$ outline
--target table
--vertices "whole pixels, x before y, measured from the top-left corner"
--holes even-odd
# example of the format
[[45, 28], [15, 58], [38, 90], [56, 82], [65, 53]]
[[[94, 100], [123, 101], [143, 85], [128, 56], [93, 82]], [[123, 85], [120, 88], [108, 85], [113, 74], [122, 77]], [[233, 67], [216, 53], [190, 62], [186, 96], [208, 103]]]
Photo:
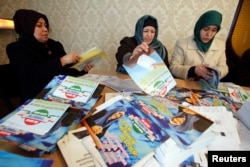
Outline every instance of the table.
[[[242, 143], [240, 146], [240, 150], [250, 150], [250, 132], [239, 120], [237, 126]], [[35, 156], [27, 152], [10, 143], [10, 142], [0, 140], [0, 149], [26, 156], [30, 157], [34, 157]], [[67, 167], [67, 166], [59, 150], [57, 150], [57, 151], [51, 154], [45, 154], [41, 157], [44, 158], [49, 158], [54, 160], [53, 167]], [[177, 86], [189, 88], [194, 89], [202, 89], [198, 82], [194, 81], [190, 81], [179, 79], [175, 79], [177, 84]], [[124, 74], [119, 74], [115, 72], [105, 71], [91, 71], [90, 73], [94, 74], [111, 75], [116, 76], [123, 79], [129, 78], [129, 76]], [[105, 87], [102, 93], [102, 95], [103, 95], [108, 92], [116, 92], [110, 88], [106, 87]], [[97, 106], [104, 102], [104, 96], [102, 96], [95, 106]], [[248, 87], [244, 87], [244, 89], [249, 90], [250, 90], [250, 88]], [[79, 127], [81, 126], [80, 124]]]

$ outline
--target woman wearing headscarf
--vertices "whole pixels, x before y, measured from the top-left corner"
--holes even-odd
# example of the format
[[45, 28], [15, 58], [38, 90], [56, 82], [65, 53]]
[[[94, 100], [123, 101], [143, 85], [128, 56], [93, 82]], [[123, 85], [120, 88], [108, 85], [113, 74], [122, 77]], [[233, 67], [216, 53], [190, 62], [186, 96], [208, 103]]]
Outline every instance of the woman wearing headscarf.
[[13, 18], [15, 27], [15, 31], [19, 34], [19, 38], [14, 42], [7, 45], [6, 51], [10, 61], [10, 63], [14, 71], [17, 75], [20, 81], [21, 97], [22, 102], [35, 97], [46, 85], [53, 77], [60, 74], [76, 76], [82, 75], [88, 72], [94, 65], [88, 65], [84, 70], [80, 72], [69, 67], [74, 64], [78, 62], [80, 58], [78, 54], [72, 52], [72, 53], [67, 54], [64, 49], [62, 44], [59, 42], [49, 38], [49, 22], [47, 17], [43, 14], [33, 10], [24, 9], [20, 9], [15, 12]]
[[144, 52], [148, 52], [149, 45], [150, 46], [156, 50], [156, 51], [164, 61], [167, 66], [169, 65], [168, 58], [168, 54], [167, 50], [163, 44], [157, 39], [158, 35], [158, 24], [157, 19], [150, 15], [144, 15], [137, 21], [135, 29], [135, 35], [132, 37], [125, 37], [120, 41], [120, 45], [116, 54], [117, 66], [117, 67], [116, 71], [122, 73], [126, 73], [125, 69], [121, 66], [127, 61], [134, 56], [138, 55]]
[[171, 58], [170, 66], [170, 70], [174, 76], [174, 77], [183, 79], [187, 80], [198, 80], [199, 78], [210, 79], [212, 76], [207, 67], [213, 68], [219, 71], [220, 75], [220, 79], [226, 76], [228, 72], [228, 67], [226, 63], [225, 46], [225, 42], [214, 37], [219, 31], [221, 27], [222, 18], [222, 14], [214, 10], [210, 10], [201, 15], [197, 22], [196, 22], [193, 35], [186, 38], [177, 40], [173, 54]]
[[195, 113], [191, 110], [187, 108], [185, 108], [179, 107], [179, 112], [169, 120], [169, 125], [179, 133], [194, 129], [195, 130], [199, 132], [203, 132], [210, 127], [213, 122]]
[[95, 134], [100, 138], [104, 135], [106, 131], [112, 124], [114, 122], [121, 118], [121, 117], [125, 115], [126, 111], [126, 110], [124, 107], [120, 106], [117, 107], [110, 110], [105, 110], [107, 109], [102, 110], [99, 112], [95, 113], [89, 117], [88, 116], [87, 121], [90, 127], [94, 134]]

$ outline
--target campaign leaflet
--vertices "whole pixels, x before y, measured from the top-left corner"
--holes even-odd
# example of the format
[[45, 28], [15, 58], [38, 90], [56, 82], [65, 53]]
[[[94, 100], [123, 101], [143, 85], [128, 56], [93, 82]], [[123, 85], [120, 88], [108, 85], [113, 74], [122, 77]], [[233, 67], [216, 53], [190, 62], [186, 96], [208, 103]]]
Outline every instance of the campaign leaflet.
[[24, 131], [33, 133], [39, 135], [44, 135], [49, 132], [64, 114], [69, 107], [69, 105], [67, 104], [58, 103], [50, 101], [48, 101], [37, 99], [33, 99], [19, 111], [14, 114], [5, 120], [1, 125], [12, 128], [19, 129]]
[[[75, 101], [74, 99], [68, 99], [59, 97], [54, 95], [55, 90], [56, 90], [61, 83], [67, 76], [65, 75], [57, 75], [59, 76], [55, 76], [45, 87], [40, 93], [38, 96], [43, 99], [48, 100], [54, 101], [62, 103], [70, 104], [72, 108], [73, 107], [82, 110], [83, 114], [86, 115], [87, 115], [92, 108], [100, 97], [102, 91], [104, 87], [104, 85], [100, 84], [95, 88], [94, 92], [90, 98], [86, 103], [84, 102]], [[83, 81], [85, 81], [84, 79]]]
[[83, 116], [79, 111], [81, 110], [69, 108], [67, 112], [71, 115], [75, 114], [75, 117], [73, 121], [68, 124], [68, 122], [67, 115], [62, 117], [61, 118], [49, 132], [44, 135], [39, 135], [16, 128], [9, 127], [2, 124], [5, 121], [10, 117], [20, 111], [27, 105], [29, 101], [27, 101], [15, 110], [0, 120], [0, 139], [6, 140], [16, 144], [19, 147], [32, 153], [33, 154], [40, 156], [44, 154], [45, 152], [50, 153], [55, 151], [57, 142], [60, 138], [70, 130], [74, 128], [78, 125], [80, 121], [83, 117]]
[[198, 81], [201, 86], [204, 90], [217, 90], [220, 82], [220, 72], [216, 69], [208, 67], [206, 67], [207, 69], [211, 74], [211, 78], [207, 79], [202, 78]]
[[176, 103], [175, 104], [171, 101], [163, 103], [157, 100], [153, 96], [134, 95], [132, 102], [131, 100], [132, 105], [146, 114], [150, 118], [150, 122], [154, 122], [157, 126], [162, 128], [177, 144], [185, 148], [190, 148], [194, 144], [196, 140], [212, 126], [213, 122], [200, 114], [186, 107], [180, 105]]
[[239, 103], [234, 102], [231, 98], [227, 96], [223, 93], [219, 91], [211, 90], [200, 90], [192, 89], [181, 87], [175, 87], [169, 91], [165, 97], [166, 98], [177, 103], [182, 104], [188, 106], [224, 106], [226, 107], [228, 111], [236, 112], [241, 106]]
[[87, 121], [92, 130], [93, 126], [98, 126], [102, 127], [102, 132], [99, 132], [97, 135], [101, 143], [101, 149], [99, 149], [100, 153], [107, 165], [112, 167], [121, 166], [131, 166], [136, 163], [140, 160], [147, 155], [151, 153], [161, 144], [169, 138], [168, 134], [160, 127], [159, 127], [152, 122], [147, 115], [132, 105], [121, 96], [118, 96], [113, 98], [102, 104], [98, 109], [92, 116], [87, 119]]
[[70, 76], [65, 76], [67, 77], [63, 80], [61, 82], [58, 86], [54, 91], [53, 94], [54, 96], [69, 100], [74, 100], [72, 101], [86, 103], [91, 97], [98, 85], [98, 83], [93, 81], [80, 78], [78, 78]]
[[141, 55], [136, 56], [127, 61], [123, 66], [127, 72], [137, 85], [146, 93], [152, 96], [165, 96], [169, 90], [171, 90], [176, 84], [176, 83], [171, 73], [162, 59], [154, 49], [150, 47], [149, 49], [149, 53], [147, 54], [145, 53]]

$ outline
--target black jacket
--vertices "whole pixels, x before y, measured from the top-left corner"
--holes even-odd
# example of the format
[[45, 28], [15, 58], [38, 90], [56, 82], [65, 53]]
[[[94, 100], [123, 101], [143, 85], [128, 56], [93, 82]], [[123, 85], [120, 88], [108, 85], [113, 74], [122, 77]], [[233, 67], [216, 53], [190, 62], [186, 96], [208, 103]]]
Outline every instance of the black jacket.
[[60, 58], [66, 54], [64, 49], [61, 43], [51, 39], [50, 38], [46, 44], [38, 42], [35, 38], [31, 38], [22, 36], [15, 42], [11, 43], [7, 46], [6, 51], [10, 61], [11, 67], [12, 65], [13, 70], [17, 75], [20, 81], [21, 93], [21, 98], [22, 102], [35, 97], [46, 85], [53, 77], [60, 74], [77, 76], [85, 74], [83, 72], [79, 72], [75, 70], [69, 68], [69, 66], [62, 67], [61, 63]]

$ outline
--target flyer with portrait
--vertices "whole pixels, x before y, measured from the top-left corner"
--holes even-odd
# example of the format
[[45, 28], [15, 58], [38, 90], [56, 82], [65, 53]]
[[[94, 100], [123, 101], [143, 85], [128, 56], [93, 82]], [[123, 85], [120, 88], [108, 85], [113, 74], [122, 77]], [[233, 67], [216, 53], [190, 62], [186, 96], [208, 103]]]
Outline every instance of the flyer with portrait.
[[158, 54], [154, 49], [150, 47], [149, 50], [149, 54], [145, 53], [141, 55], [136, 56], [132, 58], [124, 64], [123, 65], [123, 66], [127, 72], [137, 85], [146, 93], [153, 96], [160, 96], [164, 97], [170, 89], [171, 90], [176, 84], [176, 83], [171, 73], [167, 67], [166, 65]]
[[150, 119], [145, 113], [138, 109], [121, 96], [117, 96], [110, 99], [104, 103], [96, 107], [96, 111], [90, 117], [86, 119], [89, 126], [93, 132], [98, 138], [101, 144], [100, 148], [98, 149], [105, 162], [107, 166], [112, 167], [126, 167], [131, 166], [137, 163], [146, 156], [153, 154], [154, 150], [158, 147], [164, 142], [169, 139], [169, 135], [153, 122]]

